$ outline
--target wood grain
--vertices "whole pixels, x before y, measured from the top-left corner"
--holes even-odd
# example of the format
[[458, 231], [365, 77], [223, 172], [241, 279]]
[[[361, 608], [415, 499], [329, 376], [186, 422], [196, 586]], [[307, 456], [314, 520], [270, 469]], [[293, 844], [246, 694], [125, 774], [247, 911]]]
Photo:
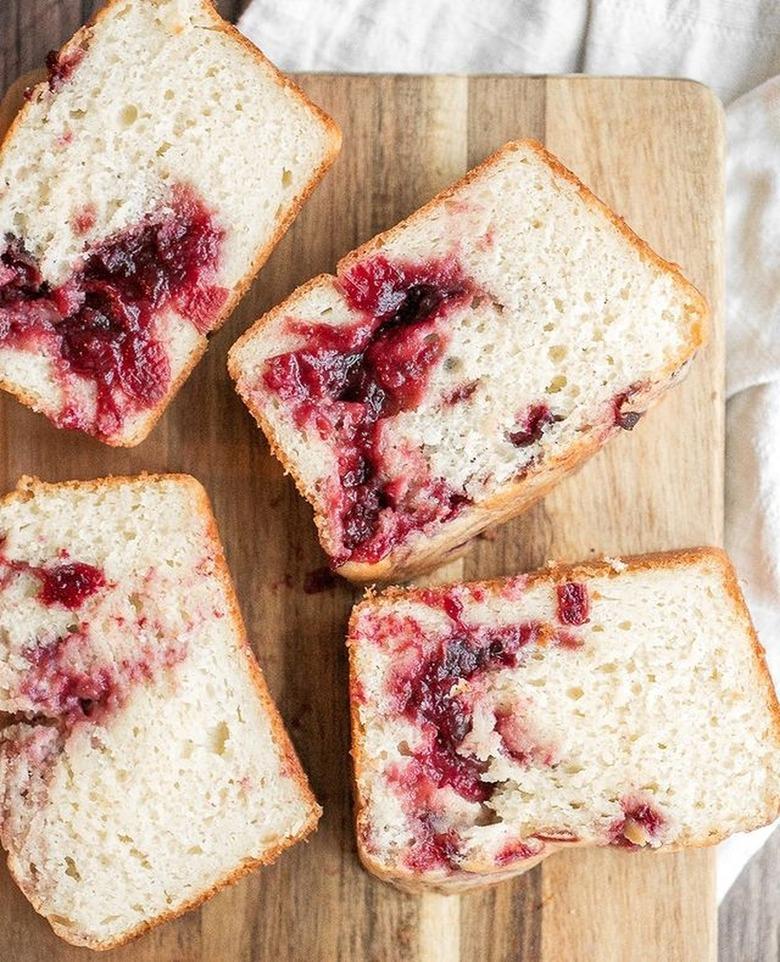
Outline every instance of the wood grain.
[[[715, 918], [711, 852], [648, 856], [606, 851], [557, 855], [527, 876], [484, 892], [454, 898], [405, 896], [378, 882], [359, 869], [354, 849], [349, 781], [344, 625], [356, 592], [345, 585], [313, 597], [301, 590], [305, 573], [323, 564], [308, 509], [294, 491], [227, 382], [225, 351], [252, 319], [317, 271], [331, 269], [341, 253], [402, 217], [510, 137], [539, 136], [665, 255], [678, 260], [715, 305], [715, 337], [687, 381], [629, 436], [621, 438], [536, 508], [492, 537], [479, 540], [469, 556], [447, 569], [446, 576], [486, 577], [534, 567], [553, 555], [569, 561], [603, 551], [614, 553], [719, 541], [722, 533], [723, 359], [720, 321], [721, 137], [719, 108], [703, 87], [674, 81], [511, 78], [317, 77], [300, 78], [310, 95], [333, 114], [345, 130], [342, 156], [150, 438], [134, 451], [110, 450], [89, 439], [65, 434], [4, 396], [0, 401], [0, 489], [9, 488], [25, 471], [52, 480], [151, 470], [188, 470], [203, 482], [211, 494], [253, 643], [325, 812], [319, 832], [271, 867], [232, 888], [191, 914], [106, 957], [127, 962], [330, 962], [343, 959], [424, 962], [645, 962], [711, 962], [715, 953]], [[0, 871], [0, 961], [62, 962], [87, 956], [56, 939]]]

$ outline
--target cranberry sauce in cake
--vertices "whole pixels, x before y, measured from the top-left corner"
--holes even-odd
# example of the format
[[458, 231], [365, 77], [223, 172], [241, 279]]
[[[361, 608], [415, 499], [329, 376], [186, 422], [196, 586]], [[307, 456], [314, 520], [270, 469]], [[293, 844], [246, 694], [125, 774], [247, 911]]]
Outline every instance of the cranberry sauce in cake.
[[[437, 869], [456, 870], [463, 856], [459, 834], [448, 821], [453, 795], [477, 807], [477, 819], [484, 817], [501, 781], [491, 770], [492, 759], [498, 755], [523, 770], [554, 766], [559, 762], [557, 745], [539, 731], [531, 703], [501, 687], [498, 696], [493, 689], [502, 672], [523, 666], [534, 652], [549, 647], [571, 648], [560, 641], [561, 624], [557, 614], [547, 619], [526, 618], [503, 624], [486, 623], [474, 615], [473, 606], [484, 602], [487, 595], [483, 585], [425, 589], [415, 592], [415, 601], [439, 614], [436, 630], [413, 615], [381, 610], [361, 615], [360, 632], [368, 646], [376, 646], [388, 655], [383, 698], [387, 718], [413, 724], [419, 740], [401, 747], [402, 760], [390, 759], [384, 773], [414, 829], [414, 839], [405, 861], [416, 872]], [[531, 837], [505, 844], [495, 859], [498, 866], [540, 854], [547, 838]], [[520, 578], [507, 582], [501, 594], [512, 604], [522, 596], [524, 581]], [[479, 744], [473, 742], [479, 715]]]
[[[148, 624], [142, 594], [136, 591], [130, 600], [135, 624], [128, 624], [126, 616], [116, 613], [125, 601], [99, 567], [70, 559], [67, 551], [61, 549], [56, 560], [41, 565], [10, 557], [6, 551], [4, 539], [0, 538], [0, 603], [27, 605], [23, 599], [31, 598], [41, 607], [52, 611], [52, 619], [45, 618], [42, 627], [20, 651], [21, 663], [14, 697], [21, 712], [58, 720], [68, 729], [79, 721], [104, 722], [111, 711], [121, 706], [135, 683], [151, 680], [160, 670], [174, 666], [186, 656], [186, 641], [168, 634], [162, 624]], [[123, 652], [115, 651], [104, 642], [105, 621], [121, 630], [130, 643]], [[59, 609], [71, 613], [67, 619], [53, 617]]]
[[545, 427], [554, 422], [555, 418], [546, 403], [531, 406], [527, 411], [521, 413], [517, 420], [517, 428], [508, 433], [508, 438], [513, 445], [521, 448], [530, 446], [540, 440]]
[[621, 799], [620, 804], [625, 816], [616, 820], [610, 828], [609, 833], [610, 844], [631, 850], [635, 850], [646, 844], [659, 844], [663, 839], [663, 834], [667, 824], [666, 819], [655, 804], [649, 799], [639, 794], [632, 794]]
[[[224, 232], [192, 189], [178, 185], [169, 201], [138, 222], [85, 251], [84, 260], [64, 282], [53, 287], [43, 278], [35, 259], [26, 251], [23, 238], [8, 236], [0, 258], [0, 346], [43, 354], [50, 358], [66, 399], [60, 412], [46, 412], [58, 426], [83, 430], [105, 439], [118, 432], [127, 416], [159, 404], [171, 387], [172, 374], [163, 332], [158, 322], [161, 314], [170, 309], [191, 322], [200, 333], [207, 333], [217, 320], [227, 298], [227, 291], [213, 283], [219, 267]], [[94, 411], [69, 400], [74, 379], [95, 385]]]
[[625, 410], [625, 406], [630, 403], [631, 399], [640, 391], [641, 385], [634, 385], [626, 391], [618, 394], [612, 401], [612, 412], [615, 425], [627, 431], [632, 431], [642, 417], [644, 413], [643, 411], [637, 411]]
[[[399, 652], [401, 665], [390, 681], [391, 694], [399, 712], [432, 736], [428, 745], [412, 755], [420, 778], [430, 778], [437, 787], [448, 785], [469, 801], [485, 801], [490, 795], [493, 787], [480, 780], [486, 766], [471, 757], [459, 753], [459, 749], [471, 728], [471, 707], [468, 699], [453, 693], [462, 682], [474, 682], [483, 674], [501, 667], [516, 667], [524, 647], [535, 640], [539, 626], [533, 623], [495, 628], [466, 626], [460, 619], [461, 610], [455, 598], [447, 598], [445, 609], [452, 623], [450, 632], [437, 640], [432, 651], [423, 654], [416, 641], [410, 640], [407, 649]], [[408, 666], [409, 647], [414, 654], [413, 667]]]
[[48, 606], [61, 605], [71, 610], [77, 609], [91, 596], [106, 584], [103, 572], [89, 564], [76, 562], [57, 564], [48, 568], [40, 569], [42, 581], [39, 597], [42, 603]]
[[169, 644], [161, 649], [148, 644], [118, 661], [101, 660], [91, 649], [87, 627], [57, 638], [52, 643], [30, 649], [24, 654], [29, 664], [22, 677], [19, 690], [35, 712], [61, 719], [68, 728], [79, 721], [104, 722], [111, 712], [121, 707], [135, 683], [152, 680], [161, 669], [170, 668], [184, 659], [187, 650], [184, 645]]
[[412, 532], [454, 517], [469, 500], [463, 492], [452, 490], [444, 479], [429, 477], [415, 458], [409, 477], [399, 477], [389, 470], [383, 446], [383, 422], [401, 412], [415, 408], [425, 393], [432, 368], [442, 360], [448, 342], [447, 317], [470, 301], [476, 290], [453, 257], [419, 263], [391, 262], [380, 253], [352, 267], [340, 280], [348, 306], [360, 315], [360, 321], [350, 326], [308, 324], [296, 319], [288, 320], [288, 332], [305, 338], [305, 347], [268, 359], [262, 378], [265, 389], [286, 401], [297, 427], [312, 430], [335, 447], [339, 476], [329, 495], [329, 508], [341, 541], [341, 554], [335, 561], [377, 562]]
[[[372, 830], [375, 804], [380, 825], [397, 806], [403, 813], [403, 847], [397, 858], [409, 871], [451, 874], [469, 870], [474, 861], [501, 869], [546, 854], [546, 845], [584, 841], [632, 849], [663, 844], [667, 820], [655, 801], [619, 777], [617, 794], [601, 806], [588, 799], [587, 776], [579, 777], [591, 760], [580, 755], [581, 736], [570, 737], [566, 725], [593, 724], [576, 713], [585, 689], [601, 681], [589, 678], [588, 661], [593, 650], [587, 634], [592, 608], [602, 597], [583, 582], [547, 580], [538, 585], [520, 576], [501, 585], [474, 584], [412, 590], [385, 603], [366, 601], [358, 610], [350, 632], [353, 664], [352, 699], [372, 745], [370, 760], [357, 756], [358, 780], [368, 827], [364, 836], [367, 849], [379, 853]], [[524, 814], [522, 798], [534, 800], [537, 812]], [[545, 809], [542, 798], [553, 800]]]
[[[6, 557], [3, 551], [5, 540], [0, 537], [0, 591], [15, 573], [26, 573], [35, 577], [40, 585], [37, 597], [40, 603], [46, 606], [60, 606], [70, 610], [76, 610], [90, 597], [106, 586], [106, 580], [102, 571], [94, 566], [81, 562], [59, 561], [46, 566], [36, 566], [24, 561], [12, 560]], [[61, 558], [67, 558], [67, 552], [61, 552]]]
[[589, 595], [587, 585], [582, 583], [568, 582], [557, 587], [557, 602], [558, 618], [563, 624], [576, 626], [584, 623], [588, 620], [589, 612]]
[[56, 93], [70, 80], [73, 74], [85, 56], [85, 49], [77, 47], [71, 51], [66, 53], [53, 50], [48, 53], [45, 60], [48, 73], [48, 84], [51, 92]]
[[[238, 376], [239, 389], [279, 447], [324, 523], [320, 534], [334, 566], [373, 565], [393, 553], [388, 569], [400, 573], [423, 539], [436, 537], [444, 524], [525, 479], [532, 472], [560, 460], [564, 450], [586, 451], [585, 438], [596, 434], [601, 444], [620, 429], [634, 428], [640, 412], [623, 409], [632, 399], [643, 404], [648, 384], [638, 381], [626, 390], [625, 379], [588, 402], [576, 378], [588, 375], [582, 360], [594, 347], [567, 335], [556, 345], [553, 321], [536, 332], [537, 315], [526, 306], [511, 311], [496, 295], [502, 284], [486, 269], [471, 262], [468, 243], [459, 241], [444, 255], [416, 260], [393, 256], [382, 248], [354, 261], [335, 278], [319, 279], [272, 314], [261, 336], [275, 355], [251, 360]], [[483, 521], [474, 509], [461, 522], [468, 537]], [[369, 572], [347, 569], [346, 576], [361, 580]], [[566, 313], [562, 300], [555, 298], [558, 312]], [[320, 471], [308, 460], [319, 455]], [[452, 551], [462, 547], [453, 533]]]

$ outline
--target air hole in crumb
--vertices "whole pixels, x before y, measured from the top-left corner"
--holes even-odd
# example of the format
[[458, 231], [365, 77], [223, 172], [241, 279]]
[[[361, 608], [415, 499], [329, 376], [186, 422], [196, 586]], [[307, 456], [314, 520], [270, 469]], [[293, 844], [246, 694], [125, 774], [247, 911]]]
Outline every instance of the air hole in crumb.
[[293, 175], [291, 170], [284, 168], [282, 174], [281, 180], [282, 186], [286, 188], [291, 186], [293, 181]]
[[137, 121], [139, 114], [138, 108], [134, 104], [129, 104], [123, 108], [120, 114], [120, 122], [125, 127], [130, 127]]
[[74, 861], [70, 856], [66, 856], [65, 861], [66, 867], [65, 874], [77, 881], [81, 882], [81, 877]]
[[151, 865], [146, 855], [135, 847], [134, 847], [129, 850], [129, 854], [140, 863], [141, 867], [145, 869], [151, 869]]
[[225, 748], [230, 736], [230, 732], [229, 727], [226, 722], [222, 721], [215, 728], [211, 730], [209, 737], [209, 745], [212, 752], [221, 756], [225, 754]]
[[167, 101], [173, 100], [175, 97], [175, 91], [170, 88], [165, 91], [164, 95], [164, 99]]
[[620, 623], [619, 622], [618, 627], [622, 630], [630, 630], [632, 627], [632, 621], [624, 621]]
[[546, 393], [551, 394], [557, 393], [564, 389], [568, 382], [567, 378], [563, 375], [556, 375], [549, 384], [546, 389]]
[[[555, 308], [558, 312], [563, 313], [565, 309], [564, 302], [559, 298], [554, 298], [553, 303]], [[552, 325], [550, 325], [549, 329], [552, 329]], [[545, 330], [549, 328], [545, 327]]]
[[578, 700], [583, 697], [584, 693], [583, 689], [579, 687], [572, 687], [567, 690], [566, 693], [569, 698], [573, 700]]
[[549, 357], [555, 362], [559, 362], [565, 358], [568, 350], [565, 345], [555, 345], [549, 348]]
[[398, 746], [398, 752], [403, 756], [408, 757], [414, 755], [407, 741], [401, 741]]
[[475, 826], [486, 826], [498, 824], [502, 822], [501, 816], [493, 809], [486, 805], [481, 804], [479, 813], [475, 817], [474, 822]]

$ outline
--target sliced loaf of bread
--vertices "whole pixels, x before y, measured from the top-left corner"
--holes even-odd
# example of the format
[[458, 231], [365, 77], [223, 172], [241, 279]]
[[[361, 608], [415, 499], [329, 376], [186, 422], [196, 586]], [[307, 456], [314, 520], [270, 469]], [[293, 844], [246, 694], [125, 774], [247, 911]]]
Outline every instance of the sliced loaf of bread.
[[358, 847], [366, 868], [408, 889], [431, 887], [446, 893], [483, 885], [523, 872], [562, 847], [597, 846], [652, 850], [712, 844], [730, 834], [764, 825], [780, 814], [780, 709], [729, 559], [716, 549], [700, 549], [607, 562], [555, 567], [504, 581], [391, 591], [363, 602], [354, 609], [349, 636]]
[[30, 902], [64, 940], [97, 949], [113, 947], [194, 906], [255, 867], [268, 862], [314, 829], [320, 813], [249, 647], [208, 500], [199, 483], [184, 475], [52, 484], [26, 479], [0, 503], [0, 838], [11, 872]]
[[402, 580], [430, 568], [485, 527], [521, 512], [621, 428], [630, 430], [653, 399], [673, 383], [704, 339], [707, 306], [674, 266], [658, 257], [538, 143], [527, 141], [507, 145], [412, 216], [341, 260], [337, 276], [317, 276], [256, 323], [230, 351], [230, 369], [240, 394], [313, 509], [323, 547], [340, 573], [355, 581]]
[[0, 151], [0, 385], [62, 427], [83, 430], [114, 446], [141, 442], [204, 351], [208, 335], [223, 322], [338, 151], [340, 136], [337, 127], [215, 11], [210, 0], [112, 0], [49, 61], [49, 79], [31, 90]]

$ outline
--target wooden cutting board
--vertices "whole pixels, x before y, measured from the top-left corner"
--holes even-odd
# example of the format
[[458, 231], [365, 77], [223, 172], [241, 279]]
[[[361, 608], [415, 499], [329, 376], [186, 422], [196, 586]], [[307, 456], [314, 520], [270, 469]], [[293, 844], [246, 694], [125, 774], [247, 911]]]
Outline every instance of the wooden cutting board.
[[[345, 623], [356, 592], [345, 585], [311, 596], [303, 592], [304, 575], [322, 564], [308, 507], [298, 497], [232, 389], [224, 366], [227, 348], [255, 317], [313, 274], [332, 269], [341, 254], [407, 214], [511, 137], [538, 137], [666, 257], [678, 261], [714, 306], [714, 337], [684, 382], [630, 434], [621, 437], [528, 514], [476, 543], [468, 557], [449, 566], [447, 577], [491, 577], [536, 567], [552, 556], [563, 560], [721, 542], [723, 505], [722, 117], [719, 104], [704, 87], [685, 81], [587, 78], [312, 76], [299, 78], [309, 94], [335, 117], [345, 132], [342, 155], [149, 440], [131, 451], [112, 450], [86, 438], [58, 431], [8, 397], [0, 399], [0, 490], [10, 489], [23, 472], [54, 480], [151, 471], [186, 471], [201, 479], [211, 494], [253, 643], [325, 813], [315, 837], [203, 907], [106, 957], [127, 962], [407, 962], [711, 962], [715, 957], [715, 913], [712, 852], [653, 855], [606, 850], [557, 854], [521, 879], [463, 897], [405, 896], [370, 877], [358, 866], [353, 839], [349, 777]], [[57, 940], [0, 868], [0, 962], [65, 962], [90, 955]]]

